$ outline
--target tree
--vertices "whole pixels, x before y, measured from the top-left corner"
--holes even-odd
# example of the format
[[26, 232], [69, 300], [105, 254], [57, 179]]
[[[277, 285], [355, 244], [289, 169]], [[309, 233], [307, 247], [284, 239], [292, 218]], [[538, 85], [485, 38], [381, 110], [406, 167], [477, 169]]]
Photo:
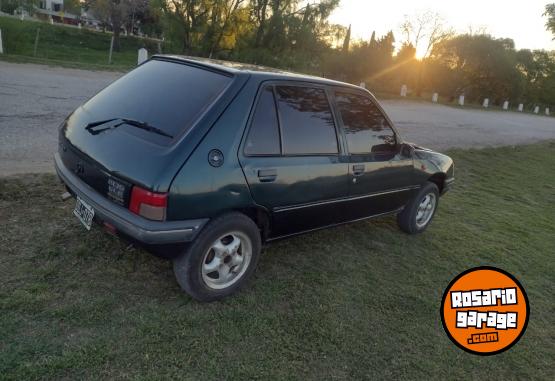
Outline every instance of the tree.
[[547, 30], [551, 31], [553, 35], [553, 39], [555, 40], [555, 3], [552, 3], [547, 5], [546, 4], [544, 16], [548, 18], [546, 25]]
[[517, 68], [517, 56], [514, 47], [514, 42], [510, 39], [497, 39], [487, 35], [460, 35], [453, 38], [443, 41], [435, 47], [430, 59], [430, 68], [427, 80], [428, 84], [443, 93], [454, 95], [464, 93], [469, 100], [479, 101], [483, 98], [487, 97], [499, 103], [507, 99], [520, 99], [524, 90], [524, 78], [522, 74]]
[[547, 105], [551, 104], [555, 102], [555, 53], [541, 50], [536, 50], [532, 51], [524, 49], [517, 52], [517, 68], [522, 74], [525, 79], [525, 90], [523, 95], [523, 99], [531, 103], [541, 103]]
[[265, 32], [268, 15], [268, 5], [271, 0], [252, 0], [251, 2], [252, 12], [256, 23], [257, 23], [255, 43], [254, 46], [257, 47], [261, 46]]
[[212, 2], [212, 7], [210, 11], [210, 21], [207, 26], [206, 31], [204, 35], [203, 42], [204, 47], [208, 50], [208, 56], [212, 57], [219, 47], [224, 36], [230, 28], [230, 25], [234, 17], [238, 11], [244, 0], [217, 0]]
[[64, 0], [63, 9], [64, 7], [64, 12], [70, 13], [76, 15], [80, 15], [81, 13], [82, 4], [81, 4], [80, 0]]
[[[446, 27], [443, 19], [438, 13], [427, 11], [418, 13], [411, 17], [405, 16], [405, 20], [401, 25], [401, 29], [405, 37], [403, 44], [405, 46], [413, 46], [415, 53], [415, 58], [419, 55], [423, 61], [431, 54], [435, 45], [440, 43], [453, 35], [453, 31]], [[422, 78], [424, 73], [425, 65], [422, 64], [412, 63], [413, 66], [417, 66], [418, 70], [411, 73], [416, 76], [416, 94], [420, 97], [423, 87]]]
[[[375, 84], [388, 81], [384, 76], [389, 66], [393, 65], [393, 53], [395, 49], [394, 43], [395, 39], [392, 30], [377, 40], [374, 32], [370, 41], [355, 41], [351, 42], [348, 38], [350, 32], [347, 32], [342, 48], [338, 48], [336, 52], [327, 56], [323, 64], [326, 74], [335, 78], [357, 84], [364, 80], [368, 84]], [[349, 47], [347, 47], [347, 41], [349, 41]]]
[[349, 27], [343, 43], [343, 51], [344, 53], [348, 53], [350, 45], [351, 31], [351, 25], [349, 25]]
[[453, 31], [445, 26], [445, 23], [442, 17], [438, 13], [427, 11], [426, 12], [418, 13], [410, 17], [405, 15], [405, 19], [401, 26], [402, 33], [404, 34], [405, 38], [403, 42], [406, 45], [411, 45], [418, 51], [424, 52], [423, 53], [420, 58], [424, 59], [428, 57], [432, 50], [435, 44], [437, 44], [453, 35]]
[[127, 19], [131, 13], [132, 5], [137, 3], [142, 0], [87, 0], [85, 4], [99, 20], [111, 27], [113, 33], [114, 41], [113, 49], [118, 52], [120, 49], [120, 39], [121, 29], [125, 26]]

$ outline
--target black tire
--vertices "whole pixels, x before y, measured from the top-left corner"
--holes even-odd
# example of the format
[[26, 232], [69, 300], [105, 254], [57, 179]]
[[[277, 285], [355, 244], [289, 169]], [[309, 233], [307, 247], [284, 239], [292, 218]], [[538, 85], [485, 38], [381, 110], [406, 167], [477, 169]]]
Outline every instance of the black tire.
[[[206, 225], [187, 249], [174, 259], [173, 264], [174, 273], [177, 281], [183, 290], [196, 300], [204, 302], [209, 302], [221, 299], [235, 293], [245, 285], [256, 269], [261, 249], [261, 239], [260, 232], [256, 224], [248, 217], [240, 213], [234, 212], [217, 217]], [[221, 237], [230, 237], [234, 239], [238, 233], [242, 237], [239, 251], [244, 250], [243, 247], [248, 247], [250, 242], [250, 258], [238, 274], [234, 283], [225, 288], [217, 289], [210, 286], [209, 282], [217, 282], [220, 274], [218, 270], [213, 273], [203, 275], [203, 270], [206, 262], [212, 255], [212, 262], [215, 258], [214, 242], [222, 243]], [[226, 258], [220, 260], [222, 264], [232, 256], [228, 253], [222, 255]], [[217, 278], [211, 279], [211, 274], [217, 274]], [[240, 257], [246, 255], [241, 252]], [[233, 274], [230, 269], [228, 274]], [[234, 237], [233, 233], [237, 233]]]
[[[417, 234], [423, 232], [429, 225], [433, 219], [439, 203], [439, 194], [438, 187], [433, 183], [427, 182], [404, 208], [402, 212], [397, 215], [397, 221], [400, 229], [409, 234]], [[428, 195], [434, 195], [435, 201], [431, 215], [424, 224], [418, 223], [417, 219], [418, 211], [420, 205]]]

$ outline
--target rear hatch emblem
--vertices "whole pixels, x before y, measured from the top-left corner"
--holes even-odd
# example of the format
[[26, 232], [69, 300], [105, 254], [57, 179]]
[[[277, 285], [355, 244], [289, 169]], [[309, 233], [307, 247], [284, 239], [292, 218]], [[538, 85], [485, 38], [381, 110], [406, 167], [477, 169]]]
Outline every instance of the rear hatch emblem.
[[113, 178], [108, 178], [107, 182], [108, 186], [108, 190], [107, 195], [111, 200], [120, 205], [125, 206], [129, 194], [130, 186], [118, 181]]

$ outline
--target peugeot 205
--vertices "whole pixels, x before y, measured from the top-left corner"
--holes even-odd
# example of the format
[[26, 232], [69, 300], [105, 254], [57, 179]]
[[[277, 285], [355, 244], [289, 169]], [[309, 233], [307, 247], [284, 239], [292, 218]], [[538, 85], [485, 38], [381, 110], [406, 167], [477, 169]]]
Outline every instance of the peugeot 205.
[[430, 224], [438, 206], [439, 198], [454, 184], [454, 163], [448, 156], [404, 142], [373, 95], [365, 89], [345, 83], [270, 69], [227, 62], [159, 55], [152, 58], [105, 88], [69, 115], [59, 128], [59, 148], [55, 156], [55, 166], [59, 177], [76, 201], [74, 213], [87, 230], [96, 222], [111, 232], [173, 259], [175, 276], [181, 288], [198, 301], [213, 301], [234, 293], [244, 285], [254, 272], [264, 243], [309, 231], [388, 214], [396, 214], [399, 227], [408, 234], [421, 233]]

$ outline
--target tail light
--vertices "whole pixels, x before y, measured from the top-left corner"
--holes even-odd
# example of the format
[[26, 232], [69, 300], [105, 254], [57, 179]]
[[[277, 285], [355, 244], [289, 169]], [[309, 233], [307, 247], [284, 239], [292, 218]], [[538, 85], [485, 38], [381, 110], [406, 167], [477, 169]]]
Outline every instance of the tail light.
[[157, 193], [146, 190], [137, 186], [133, 186], [131, 194], [131, 198], [129, 206], [129, 210], [134, 213], [151, 220], [164, 221], [166, 216], [167, 200], [167, 193]]

